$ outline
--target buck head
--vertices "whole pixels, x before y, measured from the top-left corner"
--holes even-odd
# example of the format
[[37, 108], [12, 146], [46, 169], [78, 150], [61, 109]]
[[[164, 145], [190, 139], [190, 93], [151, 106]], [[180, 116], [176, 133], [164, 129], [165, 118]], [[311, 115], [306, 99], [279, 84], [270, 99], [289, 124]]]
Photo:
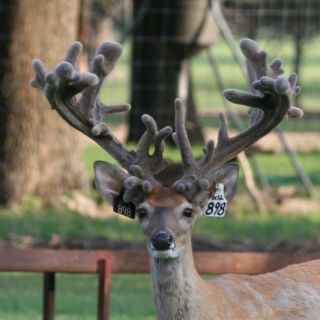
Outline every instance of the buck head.
[[[296, 117], [302, 116], [302, 110], [291, 106], [300, 89], [297, 85], [297, 77], [294, 73], [287, 79], [282, 75], [281, 61], [277, 59], [268, 65], [266, 52], [259, 49], [255, 42], [245, 38], [241, 43], [241, 50], [245, 54], [250, 83], [250, 93], [237, 90], [225, 90], [225, 97], [232, 102], [250, 107], [250, 126], [235, 137], [229, 137], [226, 118], [222, 116], [216, 147], [211, 139], [204, 149], [204, 156], [199, 159], [194, 159], [185, 127], [186, 109], [178, 98], [175, 103], [175, 132], [168, 126], [158, 130], [155, 120], [147, 114], [141, 117], [146, 129], [139, 142], [136, 151], [130, 151], [113, 135], [111, 130], [104, 121], [106, 114], [127, 111], [131, 108], [126, 104], [111, 106], [104, 105], [98, 97], [104, 79], [112, 70], [122, 51], [120, 44], [106, 42], [99, 47], [91, 64], [89, 72], [80, 73], [76, 66], [82, 47], [80, 43], [73, 44], [62, 63], [58, 64], [53, 72], [48, 73], [42, 61], [36, 59], [33, 63], [36, 75], [31, 84], [35, 87], [43, 90], [52, 107], [72, 126], [90, 137], [116, 159], [122, 168], [101, 162], [95, 164], [96, 183], [98, 191], [112, 203], [113, 199], [120, 194], [124, 201], [134, 203], [142, 230], [146, 238], [148, 247], [153, 255], [166, 258], [178, 256], [190, 239], [192, 226], [203, 210], [208, 200], [214, 192], [218, 182], [224, 184], [226, 199], [231, 198], [234, 193], [238, 174], [238, 166], [229, 162], [241, 152], [272, 130], [287, 116]], [[164, 182], [163, 175], [171, 164], [163, 157], [164, 143], [167, 136], [172, 136], [181, 154], [181, 166], [177, 176]]]
[[[144, 191], [140, 184], [130, 187], [125, 184], [129, 177], [125, 172], [117, 167], [101, 161], [95, 163], [95, 180], [97, 188], [101, 195], [110, 203], [121, 194], [125, 196], [129, 194], [129, 200], [133, 202], [136, 209], [136, 215], [144, 235], [147, 247], [152, 256], [156, 258], [175, 258], [184, 252], [186, 246], [190, 244], [192, 228], [197, 218], [204, 213], [206, 204], [216, 190], [216, 183], [222, 183], [225, 188], [225, 196], [229, 201], [235, 192], [238, 177], [238, 165], [234, 163], [224, 165], [211, 175], [215, 177], [209, 188], [204, 190], [200, 190], [196, 197], [191, 198], [186, 194], [182, 192], [178, 192], [176, 188], [157, 185], [149, 192]], [[127, 193], [122, 192], [127, 188]]]

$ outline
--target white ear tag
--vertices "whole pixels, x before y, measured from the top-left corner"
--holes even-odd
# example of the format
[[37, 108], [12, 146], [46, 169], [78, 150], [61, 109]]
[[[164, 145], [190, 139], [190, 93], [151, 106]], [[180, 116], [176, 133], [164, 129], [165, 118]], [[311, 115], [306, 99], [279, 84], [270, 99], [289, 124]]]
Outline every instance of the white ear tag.
[[206, 216], [213, 217], [224, 217], [225, 215], [226, 210], [227, 206], [227, 200], [224, 195], [224, 186], [221, 182], [215, 185], [217, 189], [212, 198], [208, 201], [205, 213]]

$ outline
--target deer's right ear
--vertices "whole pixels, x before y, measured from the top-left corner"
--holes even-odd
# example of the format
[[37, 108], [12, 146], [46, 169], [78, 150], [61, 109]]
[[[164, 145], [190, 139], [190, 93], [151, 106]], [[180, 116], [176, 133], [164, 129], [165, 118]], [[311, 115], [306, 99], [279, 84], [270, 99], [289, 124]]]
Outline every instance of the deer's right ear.
[[123, 183], [127, 175], [123, 170], [118, 167], [102, 161], [96, 161], [94, 164], [95, 181], [95, 185], [100, 195], [112, 205], [114, 197], [119, 195], [123, 187]]
[[216, 189], [215, 185], [218, 183], [222, 183], [224, 186], [224, 190], [225, 198], [229, 201], [232, 199], [235, 193], [238, 181], [239, 175], [239, 166], [238, 164], [233, 162], [229, 162], [229, 163], [223, 165], [215, 171], [214, 171], [213, 175], [214, 179], [214, 192]]

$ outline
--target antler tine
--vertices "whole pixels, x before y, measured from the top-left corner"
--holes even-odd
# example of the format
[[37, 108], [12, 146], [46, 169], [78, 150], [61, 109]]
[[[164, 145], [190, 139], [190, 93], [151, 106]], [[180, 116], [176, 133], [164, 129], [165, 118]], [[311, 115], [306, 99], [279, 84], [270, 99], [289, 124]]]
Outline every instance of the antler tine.
[[[145, 132], [140, 139], [138, 143], [136, 154], [136, 159], [135, 163], [131, 164], [129, 167], [129, 172], [140, 179], [134, 179], [136, 180], [128, 179], [135, 182], [135, 186], [141, 185], [141, 186], [145, 185], [147, 190], [151, 191], [152, 187], [158, 184], [151, 170], [149, 160], [150, 156], [149, 155], [149, 151], [150, 147], [154, 142], [157, 131], [157, 127], [156, 123], [152, 117], [146, 114], [141, 117], [142, 121], [146, 127], [146, 131]], [[149, 181], [149, 183], [146, 182]]]
[[[44, 91], [46, 97], [51, 105], [60, 115], [65, 120], [71, 125], [85, 134], [95, 141], [116, 159], [124, 168], [128, 169], [129, 165], [135, 161], [135, 153], [128, 150], [111, 132], [107, 124], [103, 122], [104, 115], [110, 113], [128, 111], [131, 107], [127, 104], [112, 106], [105, 105], [99, 100], [98, 96], [105, 78], [112, 70], [121, 54], [122, 50], [120, 45], [112, 42], [106, 42], [99, 47], [90, 68], [90, 72], [79, 72], [76, 67], [82, 48], [81, 43], [77, 42], [70, 47], [67, 53], [64, 61], [57, 65], [53, 72], [48, 73], [40, 60], [34, 60], [33, 65], [36, 74], [35, 79], [31, 80], [31, 85]], [[80, 99], [76, 99], [76, 95], [81, 93]]]
[[67, 52], [65, 56], [64, 61], [68, 62], [75, 66], [79, 61], [80, 55], [82, 51], [83, 47], [81, 43], [79, 42], [74, 42], [70, 47]]
[[164, 140], [172, 134], [172, 127], [168, 126], [167, 126], [158, 131], [157, 135], [156, 133], [154, 152], [154, 156], [161, 157], [163, 157], [164, 147]]
[[189, 140], [186, 130], [185, 126], [186, 116], [186, 108], [183, 103], [181, 99], [177, 98], [175, 101], [175, 129], [176, 131], [174, 135], [174, 139], [178, 146], [180, 151], [183, 166], [185, 170], [189, 170], [195, 166], [195, 162], [192, 151], [192, 147]]
[[[259, 91], [254, 85], [255, 81], [265, 76], [267, 76], [272, 79], [275, 79], [284, 73], [282, 66], [282, 61], [279, 59], [274, 59], [270, 65], [268, 65], [267, 60], [267, 55], [266, 51], [260, 49], [256, 43], [256, 42], [250, 39], [243, 39], [240, 43], [240, 47], [242, 51], [246, 58], [246, 64], [248, 76], [250, 87], [250, 92], [254, 94], [259, 95]], [[258, 108], [257, 106], [253, 106], [249, 111], [249, 124], [251, 125], [257, 122], [263, 115], [263, 111]]]
[[210, 161], [213, 156], [214, 152], [214, 142], [213, 140], [209, 140], [206, 145], [206, 146], [203, 150], [204, 155], [200, 162], [200, 163], [205, 164], [209, 161]]
[[[179, 149], [181, 156], [184, 173], [182, 177], [174, 183], [173, 187], [179, 192], [184, 193], [190, 200], [197, 194], [199, 190], [207, 190], [209, 187], [209, 183], [206, 178], [201, 176], [201, 168], [193, 156], [192, 147], [189, 140], [186, 130], [185, 126], [186, 112], [186, 107], [179, 98], [175, 100], [175, 128], [176, 132], [173, 134], [173, 138]], [[206, 152], [205, 159], [210, 154], [212, 154], [212, 150], [213, 144], [209, 143], [207, 146], [208, 150]]]
[[[120, 106], [109, 107], [111, 106], [104, 106], [101, 101], [97, 98], [98, 94], [105, 79], [111, 72], [115, 66], [117, 61], [122, 53], [122, 48], [120, 44], [112, 42], [105, 42], [98, 48], [89, 69], [90, 72], [97, 75], [98, 79], [98, 83], [95, 87], [91, 87], [84, 91], [80, 101], [81, 101], [80, 105], [83, 113], [86, 113], [88, 117], [93, 117], [93, 122], [99, 122], [100, 118], [94, 117], [98, 114], [102, 116], [106, 113], [113, 113], [112, 108], [116, 108], [118, 110]], [[128, 111], [131, 107], [127, 104], [119, 105], [122, 107], [119, 112]], [[94, 105], [94, 109], [89, 107]], [[95, 109], [99, 109], [102, 111], [100, 112]], [[95, 101], [99, 102], [95, 104]]]
[[[172, 133], [172, 128], [168, 126], [158, 131], [156, 121], [150, 116], [146, 114], [142, 116], [142, 120], [146, 127], [146, 131], [139, 140], [136, 153], [136, 161], [129, 166], [129, 171], [135, 175], [141, 178], [149, 180], [153, 185], [159, 185], [158, 181], [153, 177], [165, 169], [170, 163], [169, 161], [163, 158], [164, 144], [164, 140]], [[154, 144], [154, 153], [150, 155], [150, 147]]]
[[48, 72], [47, 71], [42, 61], [38, 59], [34, 59], [32, 63], [32, 65], [35, 71], [35, 78], [30, 81], [31, 86], [32, 86], [39, 89], [44, 89], [46, 82], [46, 76]]
[[[172, 133], [172, 128], [168, 126], [158, 131], [156, 122], [150, 115], [142, 115], [142, 122], [146, 125], [146, 130], [140, 139], [138, 143], [135, 162], [129, 166], [129, 175], [124, 182], [125, 187], [124, 198], [125, 201], [130, 201], [134, 198], [141, 195], [141, 189], [143, 193], [150, 193], [156, 186], [160, 185], [155, 176], [166, 168], [171, 163], [163, 158], [164, 144], [164, 140]], [[154, 153], [150, 155], [150, 147], [154, 144]]]
[[146, 158], [149, 154], [150, 145], [154, 143], [157, 131], [157, 125], [154, 119], [150, 116], [146, 114], [144, 114], [141, 118], [141, 119], [144, 124], [146, 128], [145, 132], [141, 137], [138, 143], [137, 150], [137, 158], [139, 162]]
[[250, 39], [243, 39], [240, 43], [241, 50], [246, 58], [246, 63], [248, 75], [250, 83], [251, 83], [255, 80], [259, 79], [264, 76], [268, 75], [269, 77], [276, 78], [285, 72], [282, 67], [282, 62], [280, 59], [276, 59], [268, 66], [267, 59], [268, 56], [266, 51], [259, 48], [256, 42]]

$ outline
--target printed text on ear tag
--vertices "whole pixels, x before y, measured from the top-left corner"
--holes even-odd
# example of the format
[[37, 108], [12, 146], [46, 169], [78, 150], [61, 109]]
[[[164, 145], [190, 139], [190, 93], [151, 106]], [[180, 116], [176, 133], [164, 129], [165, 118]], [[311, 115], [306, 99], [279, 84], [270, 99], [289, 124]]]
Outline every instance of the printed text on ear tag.
[[113, 202], [113, 211], [117, 213], [125, 216], [132, 219], [135, 219], [135, 206], [134, 204], [130, 202], [128, 203], [123, 200], [123, 192], [118, 195], [119, 196], [114, 197]]
[[205, 211], [205, 215], [211, 217], [224, 217], [227, 207], [227, 200], [224, 195], [224, 185], [220, 183], [219, 182], [216, 186], [217, 189], [212, 198], [208, 201], [207, 206]]

